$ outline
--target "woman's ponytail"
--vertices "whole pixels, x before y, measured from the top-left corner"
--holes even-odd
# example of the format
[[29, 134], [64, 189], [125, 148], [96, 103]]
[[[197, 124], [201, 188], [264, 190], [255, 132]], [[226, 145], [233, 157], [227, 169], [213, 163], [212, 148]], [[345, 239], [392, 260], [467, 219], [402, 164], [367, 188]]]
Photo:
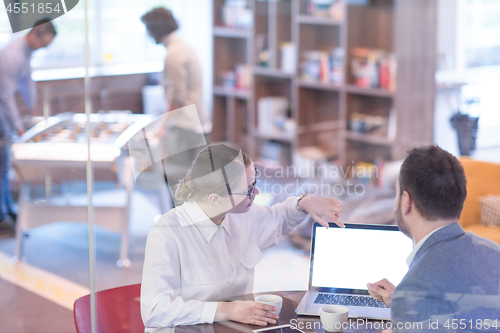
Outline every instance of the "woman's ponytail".
[[192, 196], [193, 192], [189, 187], [187, 183], [190, 182], [191, 174], [191, 172], [188, 172], [185, 177], [181, 180], [177, 186], [175, 193], [175, 197], [176, 201], [185, 202], [189, 200]]

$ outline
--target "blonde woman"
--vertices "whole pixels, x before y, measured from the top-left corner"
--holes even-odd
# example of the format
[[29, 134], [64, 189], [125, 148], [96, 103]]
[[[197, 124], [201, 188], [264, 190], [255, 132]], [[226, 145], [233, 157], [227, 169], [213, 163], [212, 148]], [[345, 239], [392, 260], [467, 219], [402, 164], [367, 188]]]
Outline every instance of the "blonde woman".
[[262, 258], [262, 250], [275, 245], [287, 234], [303, 222], [308, 214], [324, 226], [328, 226], [327, 219], [343, 227], [337, 216], [342, 210], [340, 200], [309, 195], [290, 198], [269, 208], [252, 203], [259, 192], [256, 186], [256, 170], [250, 158], [238, 148], [223, 144], [212, 144], [203, 148], [197, 156], [186, 176], [180, 183], [176, 191], [176, 199], [185, 202], [161, 217], [149, 235], [147, 241], [141, 293], [141, 313], [147, 332], [153, 332], [160, 328], [229, 320], [263, 326], [276, 323], [277, 315], [271, 312], [274, 307], [251, 301], [217, 302], [222, 299], [252, 292], [254, 276], [254, 268]]

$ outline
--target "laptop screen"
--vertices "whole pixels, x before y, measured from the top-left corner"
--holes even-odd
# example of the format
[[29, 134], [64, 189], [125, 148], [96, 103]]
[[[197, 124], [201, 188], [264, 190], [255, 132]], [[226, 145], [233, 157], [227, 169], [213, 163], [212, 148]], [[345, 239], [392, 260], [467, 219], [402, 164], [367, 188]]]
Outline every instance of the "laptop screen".
[[313, 233], [314, 237], [311, 258], [311, 286], [322, 288], [367, 290], [366, 283], [373, 283], [385, 278], [397, 286], [408, 270], [406, 260], [413, 247], [412, 241], [395, 226], [347, 224], [345, 229], [334, 226], [327, 229], [315, 223]]

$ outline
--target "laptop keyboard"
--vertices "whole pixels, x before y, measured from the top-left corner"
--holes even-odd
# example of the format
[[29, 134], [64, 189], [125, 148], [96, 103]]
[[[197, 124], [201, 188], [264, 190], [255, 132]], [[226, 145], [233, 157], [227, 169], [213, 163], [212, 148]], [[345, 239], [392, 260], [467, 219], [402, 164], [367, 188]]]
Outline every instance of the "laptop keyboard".
[[314, 303], [319, 304], [324, 304], [343, 305], [350, 306], [369, 307], [384, 308], [388, 308], [384, 302], [376, 300], [373, 297], [369, 296], [348, 295], [336, 294], [319, 293], [314, 302]]

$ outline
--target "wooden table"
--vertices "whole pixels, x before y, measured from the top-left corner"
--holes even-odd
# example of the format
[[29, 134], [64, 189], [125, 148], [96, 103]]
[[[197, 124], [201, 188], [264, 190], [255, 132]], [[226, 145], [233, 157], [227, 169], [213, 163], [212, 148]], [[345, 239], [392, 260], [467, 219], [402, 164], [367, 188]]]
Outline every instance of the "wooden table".
[[[299, 328], [303, 331], [309, 333], [321, 333], [326, 332], [322, 327], [319, 317], [311, 316], [297, 316], [295, 310], [305, 293], [305, 291], [285, 291], [281, 292], [270, 292], [237, 296], [227, 300], [253, 300], [255, 296], [262, 294], [274, 294], [283, 297], [282, 309], [278, 321], [275, 325], [269, 325], [268, 327], [287, 324], [291, 324]], [[238, 323], [236, 322], [217, 322], [213, 324], [209, 324], [182, 326], [175, 327], [175, 333], [190, 333], [194, 332], [199, 333], [251, 333], [253, 330], [263, 328], [259, 326]], [[344, 330], [344, 332], [381, 332], [383, 328], [380, 328], [383, 322], [376, 320], [350, 319], [349, 328]], [[174, 329], [172, 328], [156, 333], [174, 333]]]
[[[140, 312], [140, 284], [136, 284], [96, 292], [97, 312], [97, 329], [99, 333], [141, 333], [145, 331]], [[292, 324], [307, 333], [324, 333], [319, 317], [307, 316], [296, 316], [295, 310], [306, 291], [284, 291], [282, 292], [270, 292], [237, 296], [227, 300], [254, 300], [255, 296], [262, 294], [275, 294], [283, 297], [283, 304], [279, 319], [276, 325], [269, 325], [269, 327], [287, 324]], [[187, 325], [155, 330], [155, 333], [248, 333], [264, 327], [228, 321], [211, 324]], [[74, 311], [75, 321], [78, 333], [90, 333], [90, 296], [86, 295], [75, 302]], [[343, 332], [380, 332], [381, 321], [354, 319], [350, 320], [350, 327]]]

